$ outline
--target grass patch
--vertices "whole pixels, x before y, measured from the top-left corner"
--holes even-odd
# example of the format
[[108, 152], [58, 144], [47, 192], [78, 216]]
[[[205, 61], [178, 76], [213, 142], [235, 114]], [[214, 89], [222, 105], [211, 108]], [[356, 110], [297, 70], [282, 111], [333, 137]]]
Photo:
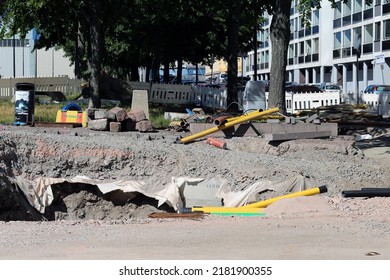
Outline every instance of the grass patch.
[[[58, 104], [54, 103], [46, 104], [39, 104], [39, 102], [36, 102], [34, 112], [34, 122], [55, 122], [56, 120], [57, 112], [67, 104], [64, 103]], [[11, 102], [10, 98], [2, 98], [0, 101], [0, 124], [13, 124], [15, 121], [15, 105]], [[149, 119], [154, 127], [157, 129], [163, 129], [168, 127], [171, 121], [164, 118], [165, 108], [159, 107], [153, 107], [149, 109]], [[121, 107], [127, 112], [132, 109], [129, 107]], [[86, 109], [87, 105], [80, 105], [84, 111]], [[104, 109], [108, 110], [113, 107], [101, 107]]]
[[171, 121], [164, 118], [164, 116], [165, 110], [162, 108], [151, 108], [149, 111], [149, 119], [151, 122], [154, 128], [159, 129], [163, 129], [168, 127]]

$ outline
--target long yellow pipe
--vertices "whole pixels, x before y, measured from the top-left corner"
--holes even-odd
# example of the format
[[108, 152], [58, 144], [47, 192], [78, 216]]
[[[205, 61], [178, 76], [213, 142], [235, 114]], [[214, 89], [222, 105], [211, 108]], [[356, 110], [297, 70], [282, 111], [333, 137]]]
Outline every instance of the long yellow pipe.
[[244, 115], [232, 121], [227, 121], [229, 122], [211, 128], [192, 135], [183, 138], [178, 140], [182, 143], [187, 143], [210, 134], [233, 126], [237, 124], [255, 119], [261, 116], [263, 116], [271, 114], [279, 111], [279, 108], [272, 108], [261, 112], [251, 113], [253, 114]]
[[309, 189], [302, 191], [296, 192], [289, 194], [273, 198], [258, 202], [248, 204], [244, 206], [238, 207], [241, 208], [250, 208], [248, 209], [255, 208], [263, 208], [279, 200], [286, 198], [290, 198], [300, 196], [308, 196], [315, 195], [321, 193], [327, 192], [327, 187], [325, 186], [320, 186], [322, 187], [317, 187]]
[[204, 206], [195, 206], [193, 207], [192, 208], [192, 212], [196, 212], [213, 213], [259, 213], [263, 211], [263, 208], [254, 207], [250, 208], [236, 207], [227, 207], [219, 206], [221, 207], [215, 206], [217, 207], [208, 206], [202, 207]]

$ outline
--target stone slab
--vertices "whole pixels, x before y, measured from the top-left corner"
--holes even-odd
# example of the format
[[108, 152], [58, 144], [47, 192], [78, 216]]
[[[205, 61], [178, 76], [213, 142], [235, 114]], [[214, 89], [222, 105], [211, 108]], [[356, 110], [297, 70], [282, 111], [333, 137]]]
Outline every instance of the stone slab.
[[266, 134], [264, 135], [264, 139], [268, 141], [280, 141], [285, 140], [302, 139], [319, 138], [332, 136], [330, 131], [315, 131], [311, 132], [294, 132], [288, 133], [270, 134]]
[[185, 207], [204, 206], [222, 206], [221, 198], [217, 198], [216, 195], [218, 190], [223, 183], [223, 182], [217, 179], [207, 179], [200, 182], [192, 183], [187, 181], [183, 191], [185, 199]]
[[133, 90], [132, 103], [131, 108], [143, 110], [146, 116], [146, 119], [149, 119], [149, 112], [148, 91], [146, 90]]
[[[254, 136], [259, 136], [267, 134], [276, 134], [308, 132], [330, 131], [330, 136], [334, 137], [338, 136], [338, 123], [323, 123], [319, 124], [307, 123], [299, 123], [291, 124], [281, 123], [277, 124], [267, 123], [243, 123], [209, 134], [215, 137], [225, 137], [229, 138], [231, 137]], [[204, 123], [191, 123], [189, 128], [192, 134], [195, 134], [211, 128], [216, 126], [214, 124]]]

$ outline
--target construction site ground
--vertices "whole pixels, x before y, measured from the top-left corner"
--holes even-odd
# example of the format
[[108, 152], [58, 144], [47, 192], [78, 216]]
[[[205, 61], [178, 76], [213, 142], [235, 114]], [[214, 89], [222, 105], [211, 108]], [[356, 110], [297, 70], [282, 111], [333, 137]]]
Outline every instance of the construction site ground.
[[[359, 190], [363, 188], [389, 188], [390, 176], [390, 134], [386, 128], [369, 128], [326, 139], [300, 139], [269, 143], [261, 137], [235, 137], [225, 140], [228, 149], [221, 149], [207, 144], [203, 139], [187, 144], [175, 144], [176, 137], [185, 136], [190, 132], [162, 131], [148, 133], [130, 132], [119, 133], [92, 131], [87, 128], [60, 128], [0, 126], [0, 203], [2, 203], [0, 227], [0, 259], [36, 259], [40, 260], [57, 259], [105, 259], [120, 260], [125, 259], [166, 260], [189, 259], [205, 260], [220, 259], [294, 259], [337, 260], [341, 259], [390, 260], [390, 225], [389, 221], [390, 197], [356, 198], [347, 198], [340, 195], [343, 190]], [[299, 175], [311, 179], [318, 186], [327, 185], [328, 192], [316, 195], [281, 200], [268, 206], [264, 217], [249, 217], [208, 215], [191, 219], [185, 218], [149, 218], [152, 212], [166, 212], [167, 207], [158, 207], [148, 199], [116, 206], [86, 191], [71, 194], [64, 199], [67, 215], [56, 215], [57, 219], [51, 221], [39, 220], [34, 214], [21, 211], [19, 207], [5, 206], [11, 187], [9, 178], [19, 176], [31, 180], [39, 177], [70, 178], [80, 175], [99, 180], [143, 180], [146, 188], [157, 189], [162, 188], [176, 176], [184, 176], [192, 178], [223, 178], [231, 190], [241, 190], [260, 180], [283, 181]], [[370, 134], [373, 139], [355, 142], [355, 134]], [[258, 199], [278, 196], [284, 193], [271, 192], [259, 195]]]

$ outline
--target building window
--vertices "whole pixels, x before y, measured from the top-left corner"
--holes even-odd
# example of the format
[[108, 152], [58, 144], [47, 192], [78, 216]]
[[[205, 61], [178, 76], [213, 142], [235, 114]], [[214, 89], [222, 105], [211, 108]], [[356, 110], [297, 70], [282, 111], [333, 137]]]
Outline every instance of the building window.
[[356, 0], [354, 3], [354, 7], [353, 9], [354, 13], [361, 12], [362, 10], [362, 0]]
[[390, 40], [390, 20], [387, 20], [383, 21], [384, 26], [382, 27], [384, 28], [383, 33], [383, 39], [386, 40]]
[[315, 10], [313, 10], [312, 21], [312, 26], [317, 26], [319, 23], [319, 10], [317, 9]]
[[299, 43], [299, 54], [300, 56], [304, 55], [305, 50], [304, 47], [304, 42], [303, 41]]
[[348, 3], [343, 4], [343, 16], [346, 16], [351, 15], [351, 1], [346, 2]]
[[341, 10], [342, 2], [340, 1], [336, 3], [336, 8], [334, 10], [334, 19], [338, 19], [341, 18]]
[[375, 41], [380, 41], [381, 37], [381, 22], [376, 22], [375, 25]]
[[309, 55], [311, 54], [311, 40], [307, 40], [306, 43], [306, 54]]
[[313, 40], [312, 49], [313, 49], [312, 53], [317, 54], [315, 53], [319, 53], [319, 38], [314, 38]]
[[334, 34], [334, 49], [340, 49], [341, 47], [341, 32], [338, 32]]
[[366, 43], [372, 43], [373, 41], [373, 24], [369, 24], [369, 25], [364, 26], [364, 33], [363, 42]]
[[293, 58], [294, 56], [294, 45], [292, 44], [289, 45], [288, 54], [288, 58]]
[[343, 47], [350, 47], [351, 45], [351, 30], [349, 29], [344, 31], [343, 32]]

